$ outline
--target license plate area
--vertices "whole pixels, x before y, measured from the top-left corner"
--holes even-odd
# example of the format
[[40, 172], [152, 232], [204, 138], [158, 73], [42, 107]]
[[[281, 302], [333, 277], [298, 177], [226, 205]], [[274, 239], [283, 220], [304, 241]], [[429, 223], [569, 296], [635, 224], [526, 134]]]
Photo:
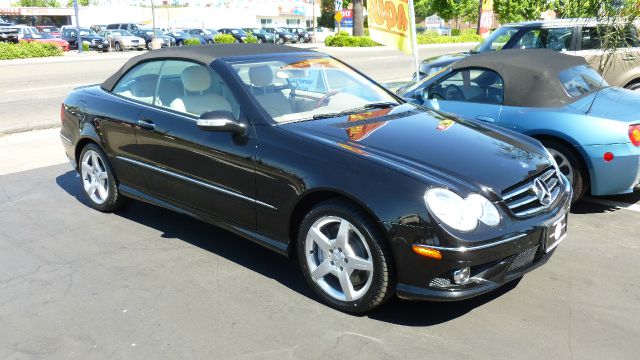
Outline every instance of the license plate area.
[[547, 224], [546, 226], [543, 244], [543, 248], [546, 254], [551, 251], [566, 237], [567, 231], [567, 225], [568, 215], [567, 213], [563, 213], [552, 221]]

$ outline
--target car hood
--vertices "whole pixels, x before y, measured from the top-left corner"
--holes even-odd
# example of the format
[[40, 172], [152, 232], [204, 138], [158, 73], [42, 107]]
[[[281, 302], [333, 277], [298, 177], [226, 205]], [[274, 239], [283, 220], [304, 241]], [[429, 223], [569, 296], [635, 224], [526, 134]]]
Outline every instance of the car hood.
[[279, 125], [285, 130], [380, 163], [410, 176], [417, 177], [429, 184], [438, 184], [466, 190], [490, 193], [490, 188], [496, 194], [536, 174], [551, 165], [544, 149], [539, 143], [522, 135], [497, 127], [477, 124], [410, 104], [405, 104], [391, 108], [368, 111], [352, 115], [320, 120], [305, 121]]
[[640, 92], [625, 89], [616, 87], [609, 87], [599, 91], [591, 107], [593, 96], [588, 97], [585, 101], [581, 102], [581, 106], [579, 110], [588, 111], [591, 105], [590, 115], [602, 118], [624, 122], [640, 123]]

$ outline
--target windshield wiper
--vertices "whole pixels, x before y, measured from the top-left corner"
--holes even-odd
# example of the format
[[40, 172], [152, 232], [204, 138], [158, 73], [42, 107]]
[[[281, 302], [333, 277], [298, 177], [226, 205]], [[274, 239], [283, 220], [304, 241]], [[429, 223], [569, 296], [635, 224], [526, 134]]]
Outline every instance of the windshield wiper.
[[395, 102], [379, 102], [377, 103], [372, 103], [364, 105], [363, 108], [367, 109], [376, 108], [388, 108], [394, 106], [400, 105], [399, 103]]

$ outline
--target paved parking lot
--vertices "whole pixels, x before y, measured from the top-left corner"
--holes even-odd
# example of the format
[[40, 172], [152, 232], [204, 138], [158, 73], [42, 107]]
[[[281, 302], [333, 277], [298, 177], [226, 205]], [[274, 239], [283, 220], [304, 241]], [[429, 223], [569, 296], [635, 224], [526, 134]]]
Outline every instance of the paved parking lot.
[[[56, 129], [0, 136], [0, 359], [165, 359], [188, 358], [243, 359], [306, 359], [325, 358], [364, 359], [465, 358], [528, 359], [635, 359], [640, 350], [636, 340], [640, 334], [640, 296], [638, 256], [640, 249], [640, 191], [624, 196], [588, 199], [574, 207], [569, 219], [569, 236], [546, 265], [498, 291], [467, 301], [448, 303], [392, 301], [366, 316], [348, 316], [319, 303], [292, 262], [234, 234], [169, 211], [135, 201], [116, 214], [104, 214], [88, 208], [76, 174], [66, 162]], [[17, 105], [0, 101], [1, 125], [9, 120], [57, 118], [59, 102], [69, 88], [62, 87], [36, 91], [44, 98], [27, 100]], [[93, 75], [81, 74], [66, 81], [39, 83], [31, 78], [27, 74], [21, 89], [62, 85], [88, 80]], [[110, 59], [99, 65], [104, 73], [124, 59]], [[370, 57], [361, 61], [363, 69], [381, 63]], [[372, 73], [374, 77], [384, 81], [388, 70]], [[35, 105], [41, 102], [43, 107], [56, 105], [53, 114]], [[71, 62], [63, 68], [85, 66], [85, 62]], [[0, 93], [6, 96], [7, 86], [3, 80]]]

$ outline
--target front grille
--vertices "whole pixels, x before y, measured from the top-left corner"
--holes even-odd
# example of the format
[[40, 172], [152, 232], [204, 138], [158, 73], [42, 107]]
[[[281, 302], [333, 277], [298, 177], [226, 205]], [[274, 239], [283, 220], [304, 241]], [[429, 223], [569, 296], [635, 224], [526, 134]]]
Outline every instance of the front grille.
[[512, 272], [517, 271], [531, 264], [533, 261], [538, 249], [538, 245], [534, 246], [536, 247], [531, 248], [520, 253], [516, 255], [515, 259], [513, 261], [509, 266], [507, 270], [508, 272]]
[[[503, 192], [502, 199], [515, 217], [522, 218], [535, 215], [544, 211], [551, 207], [556, 201], [562, 190], [561, 179], [554, 167], [546, 170], [540, 175], [527, 180], [510, 188]], [[542, 188], [546, 185], [546, 189]]]
[[444, 278], [435, 278], [431, 280], [429, 284], [430, 287], [444, 287], [450, 285], [451, 285], [451, 283], [450, 279]]

